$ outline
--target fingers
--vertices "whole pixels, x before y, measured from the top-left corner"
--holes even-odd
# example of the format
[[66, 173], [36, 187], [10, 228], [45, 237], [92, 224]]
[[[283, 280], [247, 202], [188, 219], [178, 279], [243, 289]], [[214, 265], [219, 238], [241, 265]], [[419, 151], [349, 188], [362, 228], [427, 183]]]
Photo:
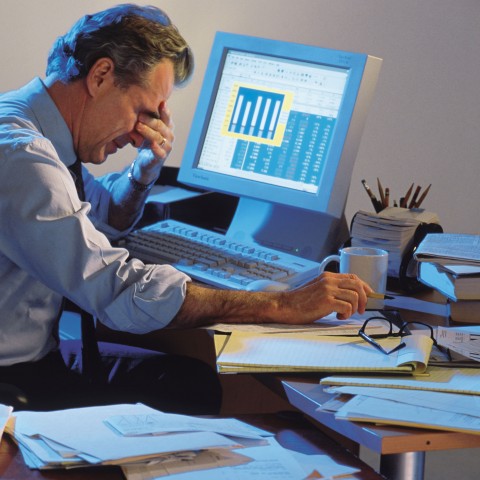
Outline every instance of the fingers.
[[356, 312], [364, 314], [367, 302], [367, 296], [372, 290], [369, 286], [355, 275], [324, 272], [320, 276], [303, 286], [287, 292], [269, 293], [275, 295], [276, 305], [274, 318], [277, 322], [293, 324], [302, 324], [309, 323], [335, 312], [338, 318], [342, 320], [349, 318]]
[[339, 286], [340, 292], [350, 298], [352, 298], [352, 294], [356, 299], [356, 310], [354, 311], [359, 311], [359, 313], [364, 313], [368, 299], [368, 294], [373, 291], [370, 286], [360, 279], [357, 275], [353, 274], [336, 274], [341, 276], [339, 280]]
[[342, 274], [325, 272], [318, 278], [319, 288], [326, 292], [332, 311], [336, 312], [339, 319], [346, 319], [357, 312], [361, 314], [365, 312], [368, 298], [367, 295], [373, 290], [357, 276], [353, 274]]
[[140, 114], [136, 127], [136, 131], [142, 136], [154, 155], [158, 159], [165, 159], [172, 149], [174, 138], [173, 129], [174, 127], [170, 111], [165, 103], [160, 106], [160, 115], [158, 119], [144, 113]]

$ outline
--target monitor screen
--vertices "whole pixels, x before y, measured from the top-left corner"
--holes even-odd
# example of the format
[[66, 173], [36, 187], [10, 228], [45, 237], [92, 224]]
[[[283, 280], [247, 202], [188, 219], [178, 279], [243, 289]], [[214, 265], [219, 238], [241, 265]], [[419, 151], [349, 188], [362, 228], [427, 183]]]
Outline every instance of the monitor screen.
[[226, 33], [217, 33], [215, 39], [179, 175], [179, 180], [192, 186], [323, 213], [339, 217], [343, 214], [350, 183], [351, 175], [366, 111], [377, 78], [381, 60], [368, 55]]
[[215, 37], [178, 178], [180, 182], [203, 190], [221, 192], [239, 197], [239, 205], [228, 233], [240, 239], [247, 237], [259, 243], [310, 258], [316, 258], [334, 249], [340, 220], [344, 219], [344, 213], [354, 164], [366, 116], [380, 69], [381, 59], [364, 54], [222, 32], [218, 32]]

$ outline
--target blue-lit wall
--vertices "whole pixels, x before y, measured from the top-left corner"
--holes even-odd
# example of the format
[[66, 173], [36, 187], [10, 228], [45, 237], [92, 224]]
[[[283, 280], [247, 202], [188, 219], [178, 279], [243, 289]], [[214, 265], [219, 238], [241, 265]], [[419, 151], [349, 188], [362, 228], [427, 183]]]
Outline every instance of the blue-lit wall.
[[[480, 108], [478, 47], [480, 43], [480, 0], [401, 0], [295, 0], [150, 0], [166, 10], [191, 44], [196, 55], [196, 76], [188, 87], [174, 93], [170, 105], [175, 115], [177, 145], [168, 162], [172, 165], [180, 164], [211, 44], [215, 31], [222, 30], [369, 53], [384, 58], [375, 98], [368, 117], [354, 172], [347, 209], [347, 219], [358, 209], [372, 209], [361, 183], [363, 178], [375, 187], [377, 175], [390, 190], [392, 199], [401, 197], [413, 181], [425, 188], [431, 182], [432, 187], [423, 207], [438, 212], [445, 230], [480, 233], [480, 217], [477, 212], [480, 201]], [[50, 0], [1, 0], [0, 17], [2, 21], [0, 59], [1, 65], [0, 92], [27, 82], [34, 75], [43, 75], [47, 52], [56, 35], [67, 30], [80, 15], [118, 3], [110, 1]], [[123, 152], [115, 159], [93, 170], [97, 173], [123, 166], [130, 161], [132, 152]]]

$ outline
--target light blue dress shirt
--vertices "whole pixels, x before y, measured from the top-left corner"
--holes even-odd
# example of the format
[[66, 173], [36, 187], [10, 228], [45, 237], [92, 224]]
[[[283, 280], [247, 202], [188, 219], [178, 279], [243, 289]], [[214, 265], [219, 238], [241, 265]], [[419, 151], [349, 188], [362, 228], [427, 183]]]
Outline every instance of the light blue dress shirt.
[[37, 78], [19, 90], [0, 96], [0, 365], [38, 360], [56, 347], [55, 322], [64, 295], [94, 315], [109, 328], [135, 333], [144, 333], [167, 326], [183, 303], [188, 277], [171, 266], [147, 265], [135, 259], [128, 261], [128, 251], [112, 247], [110, 241], [125, 235], [107, 224], [109, 197], [119, 173], [113, 173], [96, 180], [84, 167], [85, 187], [87, 202], [80, 202], [68, 168], [76, 159], [70, 132], [41, 80]]

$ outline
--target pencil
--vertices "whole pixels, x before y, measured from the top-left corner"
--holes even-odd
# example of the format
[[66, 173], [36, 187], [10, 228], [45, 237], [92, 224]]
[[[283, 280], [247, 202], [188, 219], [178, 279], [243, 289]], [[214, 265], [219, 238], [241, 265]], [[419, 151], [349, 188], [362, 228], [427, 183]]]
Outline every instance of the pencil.
[[421, 204], [427, 195], [431, 186], [431, 183], [425, 190], [422, 194], [418, 200], [415, 205], [415, 208], [419, 208]]
[[383, 206], [379, 200], [377, 199], [375, 195], [366, 182], [367, 181], [363, 179], [361, 182], [370, 198], [376, 212], [380, 212], [383, 208]]
[[400, 206], [406, 208], [407, 208], [407, 203], [413, 189], [414, 185], [414, 183], [412, 183], [408, 190], [403, 198], [403, 201]]
[[414, 208], [416, 204], [418, 195], [419, 195], [421, 188], [421, 186], [417, 186], [415, 190], [414, 194], [408, 206], [409, 209]]
[[383, 204], [385, 208], [389, 206], [390, 191], [388, 187], [386, 187], [385, 190], [384, 199]]
[[368, 294], [367, 295], [368, 298], [378, 299], [382, 299], [393, 300], [395, 297], [388, 295], [376, 292], [372, 292]]
[[384, 191], [379, 178], [377, 176], [377, 183], [380, 197], [380, 201], [385, 208], [385, 200]]

